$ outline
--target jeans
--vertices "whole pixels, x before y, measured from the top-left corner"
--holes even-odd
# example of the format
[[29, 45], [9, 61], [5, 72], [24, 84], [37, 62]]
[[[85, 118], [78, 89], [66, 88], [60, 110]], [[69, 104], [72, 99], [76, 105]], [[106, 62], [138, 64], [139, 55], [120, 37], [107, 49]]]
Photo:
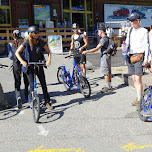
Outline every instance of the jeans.
[[[36, 68], [36, 74], [39, 80], [42, 87], [43, 94], [45, 101], [46, 102], [50, 102], [50, 97], [47, 89], [46, 84], [45, 76], [43, 67], [39, 66], [39, 68]], [[32, 66], [28, 68], [27, 77], [29, 81], [30, 87], [30, 91], [31, 93], [34, 89], [34, 69]]]

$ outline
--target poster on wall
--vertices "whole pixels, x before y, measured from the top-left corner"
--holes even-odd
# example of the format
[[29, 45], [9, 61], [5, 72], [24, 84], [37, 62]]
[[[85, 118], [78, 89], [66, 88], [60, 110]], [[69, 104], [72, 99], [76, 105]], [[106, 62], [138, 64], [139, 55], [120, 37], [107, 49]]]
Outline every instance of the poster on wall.
[[60, 54], [61, 53], [62, 54], [63, 53], [62, 40], [62, 36], [60, 35], [51, 35], [49, 36], [48, 37], [48, 45], [51, 53]]
[[151, 15], [152, 17], [152, 6], [145, 6], [129, 5], [124, 5], [108, 4], [104, 4], [104, 22], [108, 22], [123, 21], [127, 21], [127, 17], [131, 15], [130, 14], [134, 12], [138, 13], [141, 17], [141, 25], [144, 27], [150, 27], [152, 24]]
[[50, 10], [50, 6], [48, 5], [33, 5], [34, 11], [34, 20], [35, 24], [39, 24], [40, 19], [42, 21], [50, 20], [51, 19]]

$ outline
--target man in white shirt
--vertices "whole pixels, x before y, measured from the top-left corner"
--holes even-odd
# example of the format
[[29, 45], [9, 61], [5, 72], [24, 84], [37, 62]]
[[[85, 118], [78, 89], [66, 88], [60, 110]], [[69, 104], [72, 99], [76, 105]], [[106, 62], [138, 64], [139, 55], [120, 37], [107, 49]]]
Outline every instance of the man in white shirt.
[[[127, 19], [130, 21], [131, 27], [128, 32], [127, 34], [126, 43], [128, 47], [128, 54], [127, 58], [128, 72], [132, 77], [137, 94], [137, 98], [136, 99], [132, 104], [134, 106], [138, 106], [139, 104], [139, 102], [142, 98], [143, 87], [142, 84], [143, 66], [147, 67], [148, 63], [149, 49], [149, 38], [147, 29], [141, 27], [140, 22], [140, 15], [137, 13], [132, 13]], [[130, 59], [132, 55], [136, 54], [140, 54], [143, 53], [143, 55], [140, 61], [133, 63], [132, 63]], [[131, 29], [131, 33], [130, 31]]]

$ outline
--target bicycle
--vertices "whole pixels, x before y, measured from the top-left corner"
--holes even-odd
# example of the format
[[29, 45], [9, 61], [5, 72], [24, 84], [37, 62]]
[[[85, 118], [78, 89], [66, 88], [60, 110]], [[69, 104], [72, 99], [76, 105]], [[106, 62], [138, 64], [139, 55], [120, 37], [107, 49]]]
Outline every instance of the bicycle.
[[[66, 91], [72, 90], [76, 90], [80, 89], [81, 92], [85, 98], [89, 98], [91, 94], [91, 88], [89, 83], [87, 79], [84, 75], [83, 72], [81, 72], [78, 66], [75, 62], [74, 60], [73, 66], [73, 70], [71, 75], [69, 70], [66, 70], [66, 66], [65, 65], [58, 67], [57, 76], [58, 81], [61, 85], [63, 83], [65, 87], [68, 90]], [[64, 58], [71, 58], [76, 56], [73, 55], [69, 55], [71, 56], [67, 56]]]
[[[33, 119], [36, 124], [39, 120], [40, 116], [40, 99], [39, 94], [37, 90], [36, 74], [36, 67], [42, 66], [46, 66], [47, 65], [43, 62], [28, 62], [28, 66], [32, 66], [33, 64], [34, 70], [34, 90], [29, 94], [28, 99], [29, 105], [33, 112]], [[31, 105], [32, 102], [32, 107]]]
[[[144, 112], [146, 112], [150, 109], [152, 109], [152, 86], [150, 86], [144, 90], [142, 96], [142, 100], [139, 101], [138, 114], [140, 119], [145, 122], [149, 120], [152, 120], [152, 116], [150, 117], [144, 116]], [[148, 66], [147, 68], [151, 73], [152, 73], [152, 72], [149, 68]]]

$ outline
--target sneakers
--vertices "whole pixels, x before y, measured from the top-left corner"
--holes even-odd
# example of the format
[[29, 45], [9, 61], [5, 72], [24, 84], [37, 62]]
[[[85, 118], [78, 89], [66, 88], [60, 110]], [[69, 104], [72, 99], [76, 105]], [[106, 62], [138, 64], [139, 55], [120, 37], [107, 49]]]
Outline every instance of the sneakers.
[[21, 97], [18, 97], [17, 100], [17, 108], [19, 109], [23, 108], [22, 107]]
[[3, 104], [5, 105], [0, 105], [0, 106], [3, 110], [12, 108], [12, 106], [8, 104]]
[[139, 104], [138, 98], [136, 98], [132, 104], [132, 106], [138, 106]]
[[104, 92], [104, 93], [112, 91], [112, 86], [110, 87], [106, 87], [106, 86], [102, 88], [102, 92]]
[[145, 112], [142, 112], [142, 115], [146, 117], [148, 117], [152, 116], [152, 109], [151, 108], [149, 109]]
[[51, 103], [46, 102], [45, 105], [47, 109], [52, 110], [53, 108], [53, 106], [51, 106]]

